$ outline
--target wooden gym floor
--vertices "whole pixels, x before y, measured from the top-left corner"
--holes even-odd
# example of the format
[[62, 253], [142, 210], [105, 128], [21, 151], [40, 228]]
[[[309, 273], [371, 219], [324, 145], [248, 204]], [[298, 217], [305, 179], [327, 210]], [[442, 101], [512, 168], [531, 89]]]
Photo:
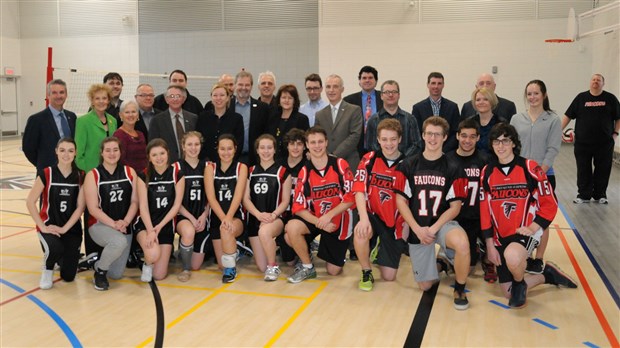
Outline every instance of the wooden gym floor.
[[[223, 285], [215, 265], [208, 263], [205, 269], [194, 273], [189, 283], [180, 283], [175, 275], [180, 265], [171, 264], [171, 276], [153, 285], [141, 283], [138, 269], [128, 269], [124, 279], [111, 282], [110, 291], [100, 292], [93, 289], [91, 271], [80, 273], [73, 283], [55, 282], [53, 289], [45, 291], [38, 288], [42, 259], [42, 252], [25, 205], [25, 198], [34, 177], [34, 169], [26, 160], [20, 150], [20, 138], [1, 140], [0, 261], [0, 347], [110, 346], [119, 347], [154, 346], [163, 337], [163, 346], [186, 347], [255, 347], [266, 346], [289, 347], [487, 347], [510, 346], [541, 347], [619, 347], [620, 317], [618, 297], [618, 226], [620, 222], [619, 169], [614, 167], [610, 189], [609, 206], [594, 204], [573, 207], [575, 168], [570, 145], [563, 146], [558, 162], [558, 196], [562, 207], [551, 227], [551, 236], [546, 258], [555, 262], [578, 282], [579, 289], [561, 289], [547, 285], [538, 286], [528, 294], [528, 307], [520, 310], [509, 310], [497, 284], [484, 283], [479, 266], [467, 284], [470, 309], [460, 312], [452, 308], [452, 276], [443, 276], [435, 293], [423, 294], [414, 284], [409, 260], [403, 256], [397, 282], [387, 283], [377, 279], [373, 292], [365, 293], [356, 289], [361, 266], [356, 262], [348, 262], [341, 277], [327, 276], [322, 261], [316, 262], [319, 278], [294, 285], [286, 283], [284, 276], [277, 282], [266, 283], [249, 258], [240, 260], [240, 275], [235, 283]], [[164, 304], [158, 316], [155, 299], [160, 298]], [[284, 275], [291, 272], [290, 267], [282, 267]], [[158, 329], [158, 317], [162, 326]]]

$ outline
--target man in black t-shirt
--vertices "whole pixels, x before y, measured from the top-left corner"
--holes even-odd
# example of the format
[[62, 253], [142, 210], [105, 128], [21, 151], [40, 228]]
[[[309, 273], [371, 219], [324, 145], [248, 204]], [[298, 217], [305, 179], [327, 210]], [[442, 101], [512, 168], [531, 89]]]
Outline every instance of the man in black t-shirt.
[[[620, 127], [620, 105], [616, 96], [603, 90], [605, 79], [601, 74], [593, 74], [590, 83], [590, 90], [577, 95], [567, 110], [562, 120], [562, 130], [566, 127], [571, 119], [575, 119], [575, 136], [574, 151], [577, 168], [577, 176], [578, 196], [572, 201], [576, 204], [587, 203], [592, 199], [601, 204], [608, 204], [606, 192], [611, 172], [614, 148]], [[591, 168], [594, 163], [594, 172]]]

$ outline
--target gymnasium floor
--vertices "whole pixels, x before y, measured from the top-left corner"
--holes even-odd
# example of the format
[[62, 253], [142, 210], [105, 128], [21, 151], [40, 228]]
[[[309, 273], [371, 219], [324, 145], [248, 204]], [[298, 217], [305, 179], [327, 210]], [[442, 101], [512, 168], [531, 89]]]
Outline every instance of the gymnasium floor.
[[[560, 289], [547, 285], [538, 286], [528, 294], [528, 307], [520, 310], [508, 310], [497, 285], [484, 283], [479, 267], [466, 285], [471, 308], [460, 313], [452, 308], [452, 277], [444, 274], [437, 289], [423, 295], [414, 284], [409, 260], [403, 257], [396, 282], [388, 283], [377, 280], [373, 292], [365, 293], [357, 290], [360, 268], [358, 262], [348, 262], [343, 275], [336, 277], [327, 276], [322, 262], [316, 262], [319, 278], [294, 285], [286, 283], [284, 276], [278, 282], [266, 283], [249, 258], [240, 261], [240, 276], [235, 283], [223, 285], [215, 265], [208, 263], [205, 269], [194, 273], [189, 283], [180, 283], [173, 274], [153, 285], [139, 282], [139, 270], [129, 268], [124, 279], [111, 282], [110, 291], [100, 292], [93, 289], [91, 271], [80, 273], [74, 283], [56, 282], [53, 289], [45, 291], [38, 289], [42, 253], [24, 202], [34, 176], [34, 169], [19, 150], [20, 139], [1, 140], [0, 259], [0, 347], [112, 346], [117, 347], [153, 346], [163, 341], [163, 346], [186, 347], [210, 346], [245, 347], [273, 346], [284, 347], [464, 347], [522, 346], [527, 347], [619, 347], [620, 317], [617, 293], [618, 265], [619, 185], [619, 170], [615, 166], [610, 185], [610, 205], [575, 207], [569, 202], [574, 195], [574, 165], [571, 146], [564, 145], [556, 166], [564, 171], [558, 177], [558, 186], [568, 188], [557, 192], [562, 207], [551, 227], [551, 236], [546, 258], [555, 262], [578, 282], [579, 289]], [[579, 239], [600, 241], [595, 251], [587, 250]], [[163, 303], [160, 314], [155, 300], [160, 297]], [[170, 264], [172, 273], [179, 271], [179, 264]], [[290, 267], [283, 267], [283, 274], [291, 273]]]

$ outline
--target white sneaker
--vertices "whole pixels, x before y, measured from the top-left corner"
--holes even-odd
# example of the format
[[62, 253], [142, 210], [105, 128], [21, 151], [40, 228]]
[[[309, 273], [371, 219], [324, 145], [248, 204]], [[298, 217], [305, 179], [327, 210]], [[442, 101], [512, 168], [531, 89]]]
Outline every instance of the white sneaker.
[[145, 262], [142, 267], [141, 281], [144, 282], [149, 282], [152, 280], [153, 266], [151, 265], [147, 265]]
[[585, 200], [579, 197], [576, 197], [573, 201], [574, 204], [580, 204], [587, 203], [591, 200]]
[[608, 204], [608, 202], [607, 198], [600, 198], [598, 201], [599, 204]]
[[267, 268], [265, 272], [264, 279], [266, 281], [276, 281], [281, 273], [281, 271], [278, 266], [267, 266]]
[[53, 285], [53, 270], [43, 270], [41, 276], [41, 277], [39, 285], [40, 289], [44, 290], [51, 289]]

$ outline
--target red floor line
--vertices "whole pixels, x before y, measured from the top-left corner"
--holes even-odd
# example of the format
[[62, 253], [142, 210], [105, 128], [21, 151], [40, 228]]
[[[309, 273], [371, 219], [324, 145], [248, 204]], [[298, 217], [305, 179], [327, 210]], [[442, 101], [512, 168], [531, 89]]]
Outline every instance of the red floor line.
[[0, 237], [0, 241], [1, 240], [18, 235], [35, 230], [35, 228], [32, 228], [22, 231], [9, 235], [2, 237]]
[[[12, 298], [6, 300], [0, 303], [0, 306], [2, 306], [6, 304], [14, 301], [21, 298], [29, 295], [37, 291], [41, 290], [40, 286], [20, 294]], [[56, 283], [60, 281], [62, 279], [60, 278], [57, 279], [52, 282]]]
[[568, 243], [562, 231], [557, 224], [553, 224], [563, 245], [574, 268], [580, 283], [596, 315], [598, 320], [602, 327], [612, 347], [620, 347], [620, 343], [614, 333], [594, 295], [591, 288]]

